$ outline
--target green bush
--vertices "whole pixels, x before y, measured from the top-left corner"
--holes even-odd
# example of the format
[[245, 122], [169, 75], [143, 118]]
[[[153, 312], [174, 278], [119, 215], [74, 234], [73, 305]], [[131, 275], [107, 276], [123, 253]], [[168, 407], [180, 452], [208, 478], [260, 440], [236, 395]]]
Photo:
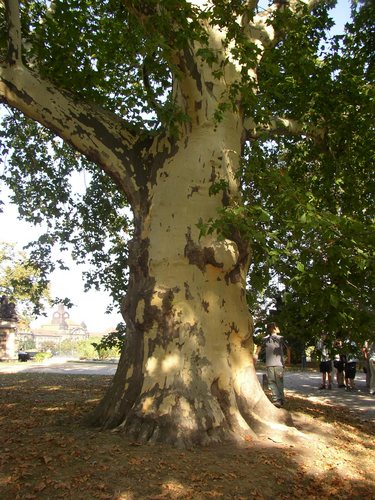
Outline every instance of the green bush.
[[40, 350], [43, 352], [55, 352], [57, 349], [58, 344], [56, 342], [50, 341], [44, 341], [40, 346]]
[[31, 351], [36, 349], [36, 345], [34, 340], [32, 339], [27, 339], [19, 342], [19, 350], [22, 351], [26, 351], [30, 350]]
[[126, 333], [126, 329], [125, 324], [121, 323], [116, 326], [116, 331], [110, 333], [100, 338], [98, 342], [92, 342], [92, 344], [97, 353], [99, 359], [107, 359], [111, 358], [118, 357], [122, 347], [123, 347]]
[[119, 349], [115, 347], [102, 347], [98, 349], [93, 346], [100, 345], [102, 338], [100, 337], [91, 337], [91, 338], [83, 340], [78, 341], [64, 340], [57, 348], [59, 354], [64, 355], [68, 355], [78, 357], [84, 359], [108, 359], [118, 357], [119, 353]]
[[37, 362], [41, 362], [52, 357], [52, 354], [49, 352], [39, 352], [35, 354], [34, 360]]
[[87, 339], [78, 341], [64, 340], [58, 347], [58, 353], [62, 355], [69, 355], [82, 358], [93, 358], [95, 355], [95, 351], [91, 344], [91, 340]]

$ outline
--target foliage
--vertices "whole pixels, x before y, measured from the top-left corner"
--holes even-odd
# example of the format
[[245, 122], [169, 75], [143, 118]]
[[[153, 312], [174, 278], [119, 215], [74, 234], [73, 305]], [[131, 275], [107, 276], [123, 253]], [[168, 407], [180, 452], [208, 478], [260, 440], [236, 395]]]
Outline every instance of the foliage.
[[51, 340], [45, 340], [47, 341], [43, 341], [40, 346], [40, 350], [43, 352], [49, 352], [53, 353], [56, 352], [56, 342], [55, 342]]
[[114, 346], [112, 347], [106, 346], [108, 347], [95, 348], [95, 345], [100, 345], [102, 339], [99, 337], [92, 337], [88, 339], [76, 341], [68, 340], [63, 340], [60, 344], [55, 345], [54, 349], [58, 354], [77, 357], [81, 359], [106, 359], [118, 357], [118, 348]]
[[[261, 216], [255, 214], [255, 230], [262, 235], [254, 251], [261, 264], [249, 280], [265, 278], [262, 274], [277, 275], [278, 284], [268, 282], [268, 294], [278, 305], [279, 320], [292, 337], [311, 338], [325, 332], [333, 336], [343, 336], [363, 340], [372, 334], [375, 320], [373, 307], [375, 231], [371, 195], [375, 190], [372, 160], [375, 147], [372, 120], [374, 105], [374, 70], [371, 64], [372, 55], [369, 19], [374, 16], [374, 6], [368, 2], [355, 10], [352, 24], [347, 24], [345, 36], [334, 38], [331, 50], [314, 64], [310, 60], [310, 70], [302, 71], [296, 67], [291, 57], [288, 36], [281, 47], [270, 55], [283, 69], [283, 81], [296, 81], [297, 77], [305, 79], [299, 87], [304, 94], [300, 98], [292, 85], [286, 98], [285, 89], [279, 96], [271, 91], [272, 100], [282, 103], [292, 95], [291, 109], [302, 110], [325, 128], [324, 137], [320, 140], [287, 138], [275, 139], [271, 145], [263, 141], [251, 144], [251, 166], [244, 170], [244, 182], [252, 195], [261, 201]], [[277, 89], [281, 83], [278, 76], [272, 77], [266, 66], [265, 77], [268, 86]]]
[[26, 339], [19, 341], [18, 345], [19, 351], [35, 351], [36, 347], [35, 341], [32, 339]]
[[52, 354], [49, 352], [38, 352], [35, 354], [34, 361], [39, 362], [43, 362], [43, 361], [52, 357]]
[[[262, 327], [271, 313], [286, 334], [297, 343], [312, 342], [324, 332], [333, 337], [344, 336], [362, 341], [372, 334], [375, 322], [373, 305], [375, 237], [372, 196], [375, 189], [372, 163], [375, 146], [372, 118], [374, 110], [374, 74], [371, 33], [373, 29], [369, 21], [375, 15], [372, 3], [365, 3], [354, 11], [353, 23], [347, 25], [345, 36], [337, 36], [322, 46], [322, 32], [332, 24], [320, 6], [312, 16], [305, 15], [303, 25], [296, 30], [289, 30], [282, 43], [268, 53], [260, 69], [260, 93], [255, 112], [260, 122], [267, 120], [270, 113], [286, 111], [290, 116], [321, 127], [324, 132], [320, 138], [310, 137], [308, 127], [302, 137], [274, 136], [271, 141], [267, 135], [251, 142], [245, 152], [241, 177], [245, 204], [225, 208], [218, 219], [201, 228], [202, 233], [217, 231], [225, 236], [234, 225], [252, 244], [253, 260], [249, 275], [249, 306], [259, 320], [256, 326]], [[290, 20], [286, 12], [276, 21], [282, 24]]]
[[57, 345], [56, 346], [56, 350], [58, 354], [65, 355], [73, 356], [81, 358], [85, 358], [89, 359], [94, 357], [95, 353], [91, 343], [88, 339], [76, 341], [66, 339]]
[[[257, 83], [249, 79], [249, 69], [254, 67], [258, 52], [243, 36], [236, 18], [246, 10], [246, 2], [214, 2], [212, 10], [199, 11], [186, 1], [147, 2], [148, 18], [144, 25], [138, 21], [131, 10], [143, 6], [142, 2], [125, 3], [114, 0], [72, 0], [47, 2], [39, 0], [21, 3], [23, 38], [28, 49], [24, 63], [37, 68], [40, 74], [81, 99], [122, 116], [136, 130], [156, 131], [188, 118], [172, 103], [172, 78], [178, 78], [178, 71], [170, 56], [170, 46], [185, 48], [193, 39], [200, 42], [199, 56], [213, 68], [218, 57], [206, 47], [203, 26], [209, 19], [227, 33], [228, 46], [233, 43], [232, 55], [243, 65], [242, 78], [231, 85], [217, 108], [217, 120], [240, 100], [243, 116], [254, 118], [258, 125], [267, 125], [272, 117], [278, 115], [299, 120], [303, 125], [301, 137], [258, 135], [246, 144], [243, 156], [241, 178], [243, 198], [239, 204], [226, 207], [209, 226], [200, 226], [202, 233], [217, 231], [220, 235], [232, 234], [234, 228], [252, 243], [253, 258], [249, 276], [249, 308], [258, 314], [260, 326], [273, 308], [282, 327], [292, 338], [308, 341], [323, 333], [366, 338], [375, 327], [372, 294], [374, 287], [374, 232], [372, 194], [374, 190], [372, 160], [374, 148], [373, 112], [374, 94], [373, 33], [374, 5], [369, 1], [353, 4], [353, 18], [344, 35], [330, 38], [327, 33], [332, 24], [329, 9], [335, 2], [322, 2], [310, 13], [301, 5], [302, 14], [279, 8], [271, 22], [285, 36], [265, 54], [259, 66]], [[78, 262], [89, 261], [93, 268], [86, 276], [87, 287], [105, 287], [118, 305], [127, 285], [125, 273], [128, 262], [127, 243], [132, 234], [132, 223], [127, 200], [101, 171], [44, 128], [9, 110], [0, 133], [0, 148], [4, 167], [0, 179], [9, 186], [22, 217], [37, 224], [45, 221], [48, 230], [31, 248], [31, 259], [38, 264], [43, 280], [56, 265], [50, 258], [54, 244], [73, 249], [73, 256]], [[5, 39], [0, 37], [0, 54], [6, 50]], [[86, 180], [77, 187], [77, 173]], [[318, 129], [322, 132], [318, 137], [311, 132]], [[217, 185], [217, 192], [225, 189], [225, 185]], [[221, 79], [220, 69], [213, 76]]]
[[[60, 244], [60, 250], [70, 250], [76, 262], [91, 265], [85, 276], [85, 290], [91, 287], [108, 289], [116, 303], [120, 300], [126, 288], [126, 282], [127, 250], [126, 243], [131, 233], [131, 224], [123, 195], [114, 189], [114, 183], [95, 166], [76, 153], [50, 132], [16, 112], [13, 112], [4, 119], [0, 147], [5, 158], [3, 174], [0, 179], [7, 184], [14, 194], [9, 199], [19, 207], [20, 216], [28, 222], [39, 225], [44, 221], [48, 229], [39, 239], [29, 244], [30, 260], [37, 262], [41, 277], [45, 282], [48, 276], [55, 268], [66, 269], [66, 265], [63, 259], [54, 260], [51, 255], [54, 245]], [[6, 154], [10, 155], [7, 161]]]
[[16, 303], [17, 311], [20, 321], [20, 329], [28, 329], [33, 314], [37, 314], [43, 309], [44, 305], [49, 299], [48, 282], [41, 272], [38, 262], [25, 252], [17, 251], [14, 244], [2, 242], [0, 245], [0, 294], [8, 296], [8, 299]]
[[117, 324], [117, 326], [115, 331], [103, 336], [99, 342], [93, 342], [92, 344], [98, 355], [100, 359], [118, 356], [118, 355], [124, 344], [126, 332], [126, 327], [124, 323]]

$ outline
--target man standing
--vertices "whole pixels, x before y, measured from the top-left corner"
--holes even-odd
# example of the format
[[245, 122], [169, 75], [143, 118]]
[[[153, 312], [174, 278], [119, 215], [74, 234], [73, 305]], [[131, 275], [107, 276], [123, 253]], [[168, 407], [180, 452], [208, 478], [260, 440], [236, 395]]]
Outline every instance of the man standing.
[[287, 344], [283, 336], [279, 335], [280, 331], [278, 327], [274, 322], [267, 325], [267, 333], [257, 351], [257, 356], [262, 348], [265, 350], [266, 366], [266, 372], [270, 391], [271, 389], [272, 401], [275, 406], [279, 408], [283, 406], [285, 400], [284, 395], [284, 384], [283, 380], [284, 370], [284, 352], [287, 348]]

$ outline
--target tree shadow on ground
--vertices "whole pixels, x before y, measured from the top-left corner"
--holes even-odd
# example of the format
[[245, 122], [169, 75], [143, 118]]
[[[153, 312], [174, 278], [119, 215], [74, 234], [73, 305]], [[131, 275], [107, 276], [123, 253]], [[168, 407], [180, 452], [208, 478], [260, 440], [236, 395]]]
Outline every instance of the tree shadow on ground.
[[225, 499], [298, 498], [325, 498], [372, 497], [375, 493], [375, 481], [373, 467], [375, 452], [372, 446], [374, 427], [365, 425], [336, 408], [332, 408], [301, 398], [291, 397], [288, 403], [298, 430], [302, 432], [286, 442], [261, 436], [259, 440], [248, 440], [242, 448], [229, 445], [192, 449], [183, 451], [162, 445], [142, 446], [130, 441], [117, 431], [102, 431], [81, 426], [82, 417], [98, 403], [112, 377], [35, 374], [0, 375], [0, 394], [3, 410], [0, 417], [0, 430], [3, 437], [1, 454], [0, 497], [5, 500], [18, 498], [23, 499], [73, 498], [78, 499], [132, 499], [185, 498], [200, 499], [216, 497]]

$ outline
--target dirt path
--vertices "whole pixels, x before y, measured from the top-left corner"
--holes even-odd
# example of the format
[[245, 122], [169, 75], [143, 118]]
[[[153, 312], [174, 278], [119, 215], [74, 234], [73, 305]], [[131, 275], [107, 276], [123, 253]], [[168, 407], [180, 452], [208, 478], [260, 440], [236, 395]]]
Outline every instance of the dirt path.
[[2, 441], [0, 483], [0, 496], [3, 500], [68, 498], [73, 500], [106, 499], [127, 500], [150, 499], [203, 499], [215, 497], [224, 499], [355, 498], [375, 498], [374, 451], [375, 425], [358, 419], [341, 406], [331, 406], [307, 399], [302, 396], [291, 396], [288, 403], [298, 432], [285, 442], [260, 436], [257, 441], [248, 441], [242, 449], [229, 445], [180, 451], [164, 446], [140, 446], [125, 439], [119, 432], [101, 431], [81, 426], [81, 417], [95, 406], [107, 387], [111, 377], [96, 376], [29, 373], [0, 374], [0, 396], [2, 403], [0, 426]]
[[[369, 394], [365, 384], [365, 375], [359, 371], [356, 376], [357, 391], [350, 392], [336, 388], [335, 383], [331, 391], [319, 391], [318, 387], [320, 383], [320, 374], [315, 371], [299, 371], [287, 369], [285, 373], [285, 386], [288, 395], [302, 395], [310, 400], [329, 405], [340, 405], [346, 408], [349, 412], [365, 421], [375, 422], [375, 398]], [[52, 358], [42, 363], [26, 362], [28, 363], [0, 363], [0, 373], [40, 373], [80, 375], [114, 375], [117, 368], [117, 363], [93, 362], [80, 362], [58, 358]], [[261, 382], [263, 371], [258, 370], [258, 377]]]

